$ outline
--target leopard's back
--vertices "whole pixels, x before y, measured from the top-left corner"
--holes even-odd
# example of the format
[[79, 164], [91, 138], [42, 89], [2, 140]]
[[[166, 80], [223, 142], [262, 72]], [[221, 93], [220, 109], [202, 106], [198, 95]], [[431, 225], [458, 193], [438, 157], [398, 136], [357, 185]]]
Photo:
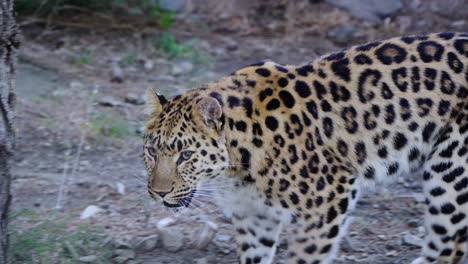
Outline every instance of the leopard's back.
[[353, 47], [324, 57], [310, 64], [297, 67], [280, 65], [267, 62], [242, 69], [236, 74], [258, 79], [252, 96], [259, 113], [252, 118], [266, 128], [262, 140], [275, 142], [270, 151], [276, 156], [288, 157], [293, 161], [300, 151], [284, 148], [280, 145], [295, 145], [299, 142], [309, 145], [326, 145], [332, 154], [340, 158], [367, 179], [388, 179], [388, 176], [410, 171], [421, 166], [427, 158], [438, 133], [465, 107], [468, 96], [468, 35], [460, 33], [442, 33], [436, 34], [394, 38]]

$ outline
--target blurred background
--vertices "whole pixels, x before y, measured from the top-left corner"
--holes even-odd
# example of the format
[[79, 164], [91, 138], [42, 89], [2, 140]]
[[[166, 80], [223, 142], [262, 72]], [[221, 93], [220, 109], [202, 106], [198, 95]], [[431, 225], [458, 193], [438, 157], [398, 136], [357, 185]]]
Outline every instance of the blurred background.
[[[235, 245], [229, 219], [225, 219], [213, 205], [176, 215], [151, 202], [146, 190], [146, 175], [142, 159], [142, 134], [145, 117], [144, 106], [146, 88], [153, 87], [162, 94], [171, 96], [226, 75], [245, 65], [267, 59], [283, 64], [304, 64], [322, 55], [351, 45], [399, 35], [446, 31], [468, 31], [468, 0], [294, 0], [235, 0], [15, 0], [16, 12], [23, 35], [17, 77], [17, 129], [18, 143], [13, 165], [13, 198], [10, 229], [10, 263], [197, 263], [236, 263]], [[407, 177], [385, 189], [366, 194], [359, 204], [348, 236], [343, 242], [336, 263], [408, 263], [418, 254], [423, 232], [422, 214], [424, 208], [421, 188], [413, 178]], [[286, 243], [281, 243], [276, 263], [282, 263]]]

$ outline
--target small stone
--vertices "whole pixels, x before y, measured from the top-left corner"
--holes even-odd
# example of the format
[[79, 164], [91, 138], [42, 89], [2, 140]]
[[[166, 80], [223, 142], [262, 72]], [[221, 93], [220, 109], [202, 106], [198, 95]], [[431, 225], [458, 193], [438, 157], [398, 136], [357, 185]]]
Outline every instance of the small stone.
[[327, 37], [331, 40], [337, 43], [342, 44], [347, 44], [354, 38], [354, 34], [356, 31], [354, 27], [347, 25], [340, 25], [327, 32]]
[[432, 1], [429, 3], [429, 7], [431, 11], [435, 13], [446, 17], [451, 19], [461, 17], [467, 12], [459, 12], [461, 11], [465, 11], [466, 9], [465, 4], [466, 6], [466, 1], [464, 0], [446, 0], [444, 1]]
[[398, 252], [395, 250], [394, 250], [387, 252], [385, 255], [385, 256], [392, 257], [398, 256]]
[[143, 135], [144, 131], [145, 131], [145, 127], [143, 126], [141, 126], [135, 129], [135, 133], [139, 135]]
[[352, 255], [349, 255], [344, 257], [346, 260], [354, 261], [357, 261], [358, 260], [356, 256]]
[[99, 105], [104, 106], [111, 107], [116, 106], [120, 106], [122, 105], [121, 102], [120, 102], [114, 98], [109, 96], [107, 96], [102, 98], [98, 101]]
[[72, 81], [69, 83], [69, 87], [72, 89], [83, 89], [84, 87], [84, 85], [80, 82], [76, 81]]
[[159, 230], [159, 234], [163, 245], [166, 250], [170, 252], [177, 252], [183, 248], [184, 244], [184, 234], [181, 232], [175, 229], [169, 229], [165, 228]]
[[231, 253], [231, 249], [229, 248], [225, 248], [221, 250], [222, 253], [226, 255], [227, 255]]
[[116, 185], [117, 192], [122, 195], [125, 195], [125, 185], [122, 183], [121, 182], [117, 182]]
[[452, 21], [451, 26], [460, 28], [465, 26], [468, 23], [464, 20], [458, 20], [453, 22]]
[[119, 264], [124, 264], [128, 262], [130, 260], [123, 256], [118, 256], [113, 258], [112, 259], [112, 263]]
[[194, 69], [194, 64], [188, 61], [181, 61], [180, 63], [176, 64], [172, 67], [172, 74], [175, 75], [179, 75], [190, 72]]
[[103, 211], [103, 209], [102, 209], [97, 206], [93, 205], [90, 205], [86, 208], [84, 209], [80, 215], [80, 219], [86, 219], [92, 217], [93, 217], [99, 213]]
[[412, 219], [408, 221], [407, 224], [409, 227], [415, 228], [419, 226], [419, 220], [413, 219]]
[[390, 16], [398, 12], [403, 6], [403, 2], [400, 0], [388, 0], [384, 1], [380, 0], [325, 0], [328, 4], [344, 9], [348, 11], [355, 17], [360, 18], [372, 23], [380, 23], [382, 19]]
[[85, 263], [92, 263], [96, 261], [97, 260], [97, 256], [95, 255], [91, 255], [87, 256], [79, 257], [78, 261]]
[[399, 30], [402, 34], [408, 30], [412, 24], [412, 20], [410, 16], [401, 16], [397, 18], [397, 22], [399, 26]]
[[377, 237], [383, 240], [386, 240], [388, 238], [384, 235], [378, 235]]
[[130, 249], [132, 248], [130, 244], [122, 240], [118, 239], [119, 240], [114, 240], [110, 242], [116, 249]]
[[205, 249], [213, 239], [218, 229], [218, 226], [214, 223], [210, 221], [206, 221], [205, 225], [204, 226], [197, 235], [195, 240], [193, 244], [195, 248], [200, 249]]
[[418, 234], [424, 235], [425, 233], [425, 227], [423, 226], [418, 226], [417, 230]]
[[151, 71], [154, 67], [154, 62], [151, 60], [145, 60], [143, 65], [145, 70], [147, 71]]
[[420, 203], [424, 203], [425, 202], [425, 198], [424, 194], [420, 193], [414, 193], [412, 194], [413, 198], [417, 201], [416, 202]]
[[170, 217], [165, 217], [167, 218], [164, 218], [158, 221], [157, 225], [158, 229], [162, 229], [172, 225], [176, 223], [176, 220]]
[[420, 238], [416, 236], [409, 233], [405, 233], [402, 238], [402, 243], [405, 245], [410, 245], [420, 247], [422, 247], [424, 243], [423, 239]]
[[216, 241], [218, 241], [224, 243], [231, 241], [232, 237], [232, 236], [225, 234], [220, 234], [216, 235], [216, 239], [215, 237]]
[[230, 41], [226, 46], [226, 49], [229, 51], [234, 51], [238, 49], [238, 43], [234, 41]]
[[114, 251], [114, 255], [122, 257], [124, 257], [128, 260], [129, 259], [134, 259], [136, 255], [134, 251], [131, 249], [117, 249]]
[[141, 97], [133, 93], [127, 93], [124, 100], [125, 100], [126, 103], [137, 105], [143, 105], [145, 102], [145, 100]]
[[200, 259], [196, 259], [194, 263], [197, 264], [208, 264], [208, 262], [207, 258], [198, 258]]
[[110, 81], [113, 82], [122, 83], [124, 80], [124, 75], [123, 71], [118, 62], [120, 62], [117, 60], [112, 60], [111, 66]]
[[154, 249], [158, 246], [159, 238], [159, 236], [157, 235], [154, 235], [150, 236], [143, 238], [139, 241], [137, 243], [134, 248], [138, 251], [150, 251]]

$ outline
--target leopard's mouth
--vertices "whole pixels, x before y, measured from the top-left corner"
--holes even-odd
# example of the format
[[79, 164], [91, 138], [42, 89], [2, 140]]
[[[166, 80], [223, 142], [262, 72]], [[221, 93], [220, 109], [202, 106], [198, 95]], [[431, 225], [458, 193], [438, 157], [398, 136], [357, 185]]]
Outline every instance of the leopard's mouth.
[[163, 204], [167, 207], [172, 208], [189, 207], [196, 192], [196, 189], [192, 189], [189, 194], [184, 197], [179, 199], [177, 202], [178, 203], [169, 203], [165, 201], [163, 201]]
[[175, 204], [169, 203], [165, 201], [163, 201], [163, 203], [166, 207], [173, 208], [177, 208], [183, 206], [179, 203], [177, 203]]

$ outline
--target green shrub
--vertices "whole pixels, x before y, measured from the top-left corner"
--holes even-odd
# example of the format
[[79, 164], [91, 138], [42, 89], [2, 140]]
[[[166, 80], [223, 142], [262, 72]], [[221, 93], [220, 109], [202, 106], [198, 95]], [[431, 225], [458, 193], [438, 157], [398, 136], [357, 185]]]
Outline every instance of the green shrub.
[[91, 132], [99, 138], [106, 137], [122, 138], [132, 134], [129, 123], [125, 119], [111, 115], [106, 114], [102, 113], [93, 113], [91, 116]]
[[189, 57], [193, 56], [194, 52], [193, 48], [191, 47], [190, 42], [182, 43], [178, 43], [173, 35], [170, 32], [164, 31], [161, 36], [155, 39], [155, 47], [169, 59], [189, 58]]
[[136, 16], [140, 17], [142, 16], [146, 19], [157, 22], [162, 29], [167, 29], [171, 27], [174, 21], [174, 13], [172, 12], [161, 9], [158, 0], [15, 0], [15, 11], [21, 16], [28, 16], [32, 15], [37, 16], [60, 15], [69, 7], [85, 8], [91, 11], [105, 13], [117, 16], [121, 15]]
[[94, 59], [94, 51], [87, 49], [83, 49], [79, 54], [75, 55], [72, 56], [72, 63], [81, 65], [85, 65], [92, 64], [92, 63]]
[[[12, 222], [9, 226], [10, 241], [9, 248], [9, 264], [36, 263], [59, 263], [63, 264], [72, 263], [77, 263], [78, 256], [94, 255], [98, 258], [95, 263], [108, 263], [111, 257], [111, 250], [106, 247], [103, 242], [105, 237], [101, 228], [88, 225], [72, 226], [68, 220], [57, 217], [53, 217], [47, 220], [39, 220], [39, 216], [29, 210], [11, 215]], [[14, 220], [20, 216], [23, 222], [28, 222], [30, 227], [20, 231]]]

